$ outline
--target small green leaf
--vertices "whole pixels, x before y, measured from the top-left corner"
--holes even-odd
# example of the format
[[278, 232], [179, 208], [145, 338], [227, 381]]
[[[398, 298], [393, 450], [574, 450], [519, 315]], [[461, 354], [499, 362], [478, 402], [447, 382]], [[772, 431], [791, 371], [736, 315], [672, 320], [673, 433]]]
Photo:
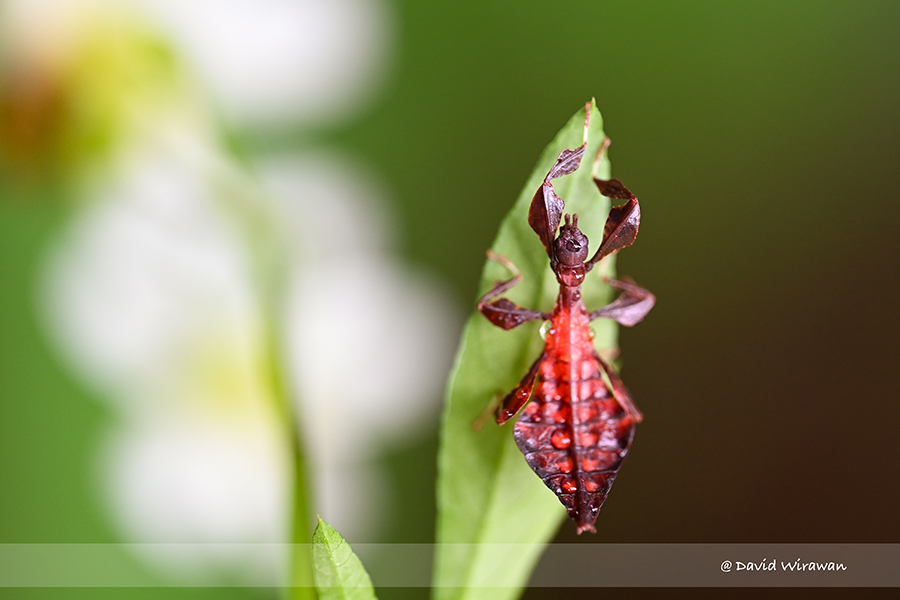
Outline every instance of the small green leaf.
[[359, 559], [353, 552], [349, 544], [329, 525], [320, 518], [312, 537], [312, 549], [314, 569], [314, 576], [320, 600], [375, 600], [376, 598], [370, 577]]
[[[489, 417], [479, 431], [472, 426], [496, 396], [504, 395], [518, 383], [541, 352], [540, 322], [531, 322], [509, 331], [500, 330], [475, 311], [466, 324], [449, 383], [442, 423], [437, 492], [438, 516], [433, 598], [437, 600], [515, 599], [526, 584], [544, 545], [552, 538], [567, 513], [556, 497], [529, 468], [512, 437], [512, 422], [500, 427]], [[521, 306], [550, 312], [559, 289], [542, 242], [528, 224], [528, 210], [532, 198], [563, 149], [580, 147], [585, 138], [585, 108], [575, 114], [543, 153], [511, 211], [504, 219], [491, 250], [510, 259], [524, 275], [521, 283], [504, 295]], [[600, 195], [591, 178], [592, 170], [600, 178], [609, 179], [609, 164], [606, 157], [594, 164], [604, 139], [601, 116], [592, 101], [585, 154], [579, 170], [554, 181], [555, 191], [566, 202], [566, 212], [579, 214], [579, 226], [590, 239], [592, 252], [600, 244], [610, 202]], [[612, 276], [612, 260], [606, 258], [588, 277], [582, 291], [589, 310], [609, 301], [611, 289], [602, 282], [602, 275]], [[594, 323], [595, 343], [599, 353], [616, 345], [617, 331], [612, 321], [602, 320]], [[494, 282], [512, 276], [502, 265], [488, 260], [481, 275], [480, 294], [486, 292]]]

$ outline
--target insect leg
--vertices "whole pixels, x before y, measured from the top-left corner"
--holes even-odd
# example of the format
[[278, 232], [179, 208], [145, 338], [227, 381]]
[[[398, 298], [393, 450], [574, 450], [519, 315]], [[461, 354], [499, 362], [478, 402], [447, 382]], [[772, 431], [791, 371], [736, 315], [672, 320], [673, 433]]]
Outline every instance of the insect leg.
[[506, 258], [489, 251], [488, 258], [502, 264], [512, 271], [514, 275], [511, 279], [497, 282], [478, 302], [477, 307], [482, 314], [495, 325], [505, 330], [509, 330], [527, 321], [548, 319], [549, 315], [536, 310], [522, 308], [505, 298], [490, 301], [516, 285], [522, 280], [522, 276], [513, 263]]
[[505, 397], [497, 411], [496, 419], [498, 424], [502, 425], [515, 415], [528, 401], [532, 394], [536, 378], [540, 370], [542, 364], [547, 357], [546, 352], [543, 352], [534, 363], [518, 385]]
[[590, 320], [601, 317], [614, 319], [622, 325], [631, 327], [641, 321], [653, 307], [655, 303], [655, 296], [647, 290], [637, 285], [633, 281], [623, 280], [605, 279], [606, 283], [624, 292], [611, 303], [592, 312], [589, 316]]
[[625, 411], [638, 423], [642, 421], [643, 415], [636, 406], [629, 392], [616, 371], [611, 368], [605, 361], [598, 356], [599, 363], [609, 379], [612, 386], [613, 395]]

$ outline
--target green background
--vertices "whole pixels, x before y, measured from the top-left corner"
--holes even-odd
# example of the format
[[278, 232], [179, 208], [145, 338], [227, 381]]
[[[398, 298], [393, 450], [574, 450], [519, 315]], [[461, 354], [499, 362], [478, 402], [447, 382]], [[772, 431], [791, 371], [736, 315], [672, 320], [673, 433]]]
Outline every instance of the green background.
[[[458, 1], [445, 3], [404, 0], [392, 4], [397, 23], [394, 63], [380, 98], [364, 113], [343, 127], [262, 138], [234, 131], [235, 146], [250, 154], [322, 144], [349, 152], [379, 172], [393, 193], [404, 257], [445, 277], [458, 300], [472, 306], [485, 250], [544, 146], [586, 100], [596, 96], [610, 138], [613, 173], [641, 198], [643, 221], [638, 242], [619, 257], [618, 269], [658, 295], [658, 305], [644, 323], [622, 334], [624, 377], [644, 414], [628, 462], [598, 522], [598, 535], [578, 538], [568, 523], [557, 539], [568, 542], [734, 542], [897, 543], [900, 539], [897, 499], [900, 489], [900, 376], [900, 301], [900, 207], [897, 178], [900, 132], [900, 3], [891, 1], [615, 2]], [[67, 215], [52, 199], [22, 201], [7, 194], [0, 204], [0, 542], [119, 542], [98, 498], [92, 466], [98, 437], [113, 417], [59, 362], [36, 323], [37, 271], [46, 246]], [[384, 450], [402, 495], [380, 541], [429, 541], [431, 536], [436, 422], [431, 432]], [[1, 597], [257, 597], [266, 590], [0, 590]], [[568, 590], [568, 596], [596, 597], [598, 590]], [[529, 590], [528, 597], [544, 597], [554, 590]], [[627, 590], [621, 596], [652, 594], [654, 590]]]

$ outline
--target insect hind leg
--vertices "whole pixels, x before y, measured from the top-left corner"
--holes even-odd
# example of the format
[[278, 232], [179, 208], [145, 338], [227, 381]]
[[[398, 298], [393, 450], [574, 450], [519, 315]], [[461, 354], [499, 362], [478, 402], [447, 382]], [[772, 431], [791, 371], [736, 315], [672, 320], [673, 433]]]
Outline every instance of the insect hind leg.
[[504, 399], [501, 405], [497, 407], [496, 417], [497, 423], [501, 425], [505, 423], [519, 412], [531, 397], [534, 389], [536, 379], [540, 371], [542, 365], [547, 358], [546, 350], [540, 355], [520, 382]]

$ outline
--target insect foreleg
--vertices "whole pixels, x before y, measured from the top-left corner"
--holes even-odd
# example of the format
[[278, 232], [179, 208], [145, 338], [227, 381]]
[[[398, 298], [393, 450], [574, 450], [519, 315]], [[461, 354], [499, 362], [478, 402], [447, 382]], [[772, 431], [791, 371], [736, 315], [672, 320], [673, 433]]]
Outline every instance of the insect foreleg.
[[477, 307], [482, 314], [495, 325], [505, 330], [509, 330], [527, 321], [548, 319], [549, 315], [536, 310], [522, 308], [504, 297], [491, 301], [516, 285], [522, 280], [522, 275], [508, 259], [489, 251], [488, 257], [502, 264], [513, 271], [514, 275], [511, 279], [497, 282], [478, 302]]
[[647, 290], [627, 280], [623, 281], [611, 279], [605, 279], [606, 283], [623, 292], [615, 301], [590, 313], [589, 318], [593, 320], [600, 317], [613, 319], [625, 326], [631, 327], [641, 321], [653, 307], [655, 303], [655, 296]]
[[536, 378], [540, 370], [542, 364], [547, 357], [547, 353], [543, 352], [538, 358], [518, 385], [504, 399], [502, 403], [498, 408], [496, 417], [497, 423], [501, 425], [505, 423], [511, 418], [527, 403], [531, 396], [534, 388]]

